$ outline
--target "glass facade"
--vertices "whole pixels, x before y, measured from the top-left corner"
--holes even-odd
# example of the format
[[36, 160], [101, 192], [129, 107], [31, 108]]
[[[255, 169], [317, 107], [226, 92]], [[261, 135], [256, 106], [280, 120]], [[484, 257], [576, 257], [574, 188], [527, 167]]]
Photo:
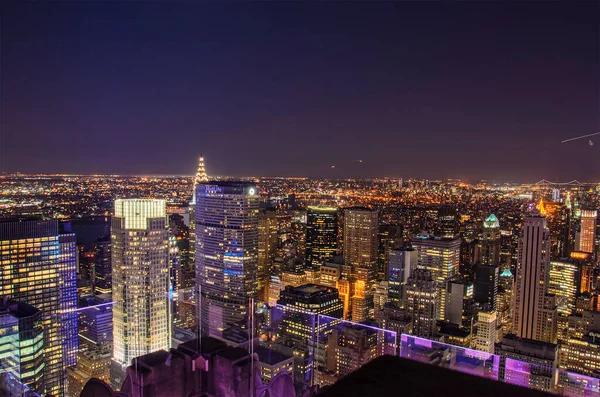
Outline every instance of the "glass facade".
[[310, 206], [307, 211], [306, 244], [306, 252], [305, 256], [307, 268], [319, 268], [322, 262], [330, 259], [335, 255], [337, 248], [338, 224], [337, 209], [330, 207], [318, 207]]
[[44, 330], [44, 351], [45, 359], [44, 378], [45, 392], [58, 396], [63, 396], [64, 388], [64, 373], [66, 366], [74, 364], [78, 346], [77, 331], [77, 315], [74, 311], [77, 305], [76, 290], [76, 246], [74, 234], [60, 234], [57, 220], [10, 220], [0, 222], [0, 266], [2, 273], [0, 280], [0, 295], [28, 304], [41, 311]]

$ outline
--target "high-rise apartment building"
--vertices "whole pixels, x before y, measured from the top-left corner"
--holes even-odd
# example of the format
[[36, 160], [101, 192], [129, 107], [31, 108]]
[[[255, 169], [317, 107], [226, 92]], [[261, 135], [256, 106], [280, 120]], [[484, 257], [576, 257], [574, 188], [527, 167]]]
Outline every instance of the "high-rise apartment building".
[[417, 265], [430, 271], [433, 279], [436, 283], [437, 289], [436, 300], [436, 319], [440, 320], [444, 320], [444, 315], [446, 311], [446, 288], [447, 282], [457, 274], [459, 269], [460, 251], [461, 239], [444, 238], [427, 235], [421, 235], [412, 239], [412, 244], [417, 252]]
[[500, 227], [498, 219], [494, 214], [490, 214], [483, 223], [481, 245], [480, 255], [481, 257], [481, 263], [486, 265], [499, 266], [501, 238]]
[[77, 307], [76, 284], [76, 276], [77, 260], [75, 235], [71, 233], [61, 234], [57, 220], [9, 219], [0, 220], [0, 256], [1, 262], [0, 295], [33, 306], [41, 312], [44, 334], [44, 391], [60, 397], [64, 391], [64, 371], [66, 367], [75, 364], [78, 346], [77, 325], [77, 313], [73, 310]]
[[581, 221], [579, 238], [578, 242], [579, 244], [575, 250], [594, 254], [595, 249], [595, 242], [596, 230], [597, 218], [598, 214], [596, 210], [581, 210], [580, 214], [581, 216]]
[[111, 380], [117, 387], [121, 386], [126, 368], [134, 357], [164, 349], [169, 349], [171, 345], [169, 291], [169, 266], [168, 225], [165, 201], [145, 199], [117, 199], [115, 204], [111, 230], [112, 243], [113, 323], [113, 361], [111, 371]]
[[337, 208], [327, 207], [311, 206], [307, 208], [306, 245], [305, 263], [307, 268], [319, 268], [322, 262], [332, 259], [336, 252], [337, 248], [338, 223]]
[[111, 240], [110, 236], [105, 235], [103, 236], [98, 236], [94, 243], [94, 277], [95, 275], [94, 285], [95, 291], [102, 294], [111, 293], [112, 287], [112, 274], [111, 251]]
[[248, 326], [249, 300], [257, 297], [258, 289], [257, 273], [258, 269], [258, 225], [259, 199], [256, 185], [252, 183], [238, 182], [207, 182], [197, 185], [195, 218], [196, 226], [196, 281], [200, 294], [199, 300], [201, 312], [200, 325], [203, 335], [221, 336], [224, 329], [235, 326], [244, 328]]
[[266, 290], [268, 281], [270, 274], [270, 269], [276, 256], [278, 240], [278, 225], [276, 215], [276, 211], [273, 209], [260, 210], [258, 217], [258, 294], [260, 299], [265, 299], [267, 294]]
[[[42, 321], [42, 313], [34, 307], [25, 303], [8, 300], [1, 300], [0, 305], [0, 365], [1, 371], [10, 374], [12, 378], [38, 394], [42, 394], [45, 390], [44, 373], [44, 335]], [[10, 396], [21, 396], [20, 390]]]
[[546, 299], [547, 289], [549, 279], [550, 257], [550, 232], [546, 225], [546, 218], [538, 214], [532, 214], [525, 217], [522, 233], [518, 247], [518, 254], [517, 275], [515, 285], [515, 295], [513, 313], [513, 331], [516, 337], [546, 342], [555, 342], [556, 335], [552, 336], [552, 332], [546, 328], [551, 325], [553, 317], [555, 327], [556, 308], [550, 307], [552, 299]]
[[414, 335], [421, 337], [430, 338], [436, 334], [436, 313], [437, 295], [438, 291], [436, 283], [432, 276], [431, 271], [425, 269], [417, 268], [412, 271], [407, 283], [406, 296], [406, 308], [413, 322], [412, 329]]

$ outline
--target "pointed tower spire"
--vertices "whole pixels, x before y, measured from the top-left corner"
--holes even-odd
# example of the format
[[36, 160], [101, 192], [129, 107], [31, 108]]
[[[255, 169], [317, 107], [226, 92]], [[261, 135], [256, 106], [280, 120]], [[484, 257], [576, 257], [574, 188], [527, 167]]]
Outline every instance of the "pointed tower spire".
[[208, 180], [208, 176], [206, 172], [204, 162], [204, 158], [201, 156], [199, 159], [199, 164], [194, 183], [194, 185], [196, 185], [203, 182], [207, 182]]

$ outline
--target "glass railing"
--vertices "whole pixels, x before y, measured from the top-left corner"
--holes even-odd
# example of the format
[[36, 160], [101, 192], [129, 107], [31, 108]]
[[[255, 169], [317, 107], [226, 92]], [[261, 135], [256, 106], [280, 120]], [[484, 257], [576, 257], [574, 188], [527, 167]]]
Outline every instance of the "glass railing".
[[[166, 324], [151, 324], [149, 339], [155, 338], [163, 325], [168, 331], [168, 337], [153, 346], [159, 349], [179, 348], [184, 353], [199, 348], [206, 360], [194, 361], [194, 370], [201, 368], [210, 375], [198, 378], [196, 386], [187, 385], [195, 375], [186, 375], [185, 381], [172, 381], [188, 387], [226, 388], [233, 395], [243, 389], [259, 397], [275, 381], [293, 388], [297, 396], [311, 388], [330, 385], [381, 355], [393, 355], [493, 380], [546, 391], [565, 396], [580, 395], [600, 397], [600, 380], [595, 378], [506, 358], [493, 354], [395, 332], [326, 315], [311, 312], [309, 307], [300, 308], [280, 305], [269, 306], [266, 302], [250, 300], [241, 305], [241, 314], [234, 318], [219, 306], [200, 309], [198, 299], [193, 289], [187, 288], [142, 302], [148, 310], [162, 305], [161, 300], [166, 299], [169, 319]], [[73, 313], [77, 313], [78, 347], [70, 354], [76, 357], [78, 364], [67, 366], [60, 375], [62, 396], [77, 397], [90, 377], [98, 378], [115, 388], [147, 387], [148, 379], [131, 379], [140, 368], [150, 365], [171, 365], [174, 355], [154, 355], [150, 358], [139, 357], [123, 364], [134, 366], [118, 374], [118, 367], [112, 359], [116, 353], [113, 333], [113, 312], [115, 305], [107, 295], [89, 300], [90, 307], [81, 307], [64, 317], [72, 319]], [[13, 371], [4, 369], [0, 378], [0, 390], [13, 390], [5, 395], [30, 397], [43, 394], [46, 390], [31, 390], [14, 376]], [[139, 352], [152, 349], [131, 338], [126, 343], [118, 345]], [[213, 342], [202, 339], [196, 348], [197, 335], [209, 329]], [[208, 320], [211, 324], [198, 327], [197, 323]], [[226, 365], [235, 366], [237, 373], [231, 372]], [[142, 321], [144, 312], [140, 311], [138, 321]], [[70, 335], [61, 335], [62, 340], [68, 340]], [[174, 376], [165, 372], [164, 376]]]

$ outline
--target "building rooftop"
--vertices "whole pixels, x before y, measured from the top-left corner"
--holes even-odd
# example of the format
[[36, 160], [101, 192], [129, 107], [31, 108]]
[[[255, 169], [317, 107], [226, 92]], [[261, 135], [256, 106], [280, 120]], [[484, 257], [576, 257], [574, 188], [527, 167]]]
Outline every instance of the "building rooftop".
[[282, 353], [266, 347], [262, 346], [255, 346], [254, 351], [258, 356], [260, 362], [270, 365], [274, 365], [292, 358], [292, 356], [289, 356]]
[[26, 303], [16, 301], [4, 298], [0, 302], [0, 314], [10, 314], [17, 318], [22, 318], [29, 317], [36, 314], [40, 312], [38, 309]]

